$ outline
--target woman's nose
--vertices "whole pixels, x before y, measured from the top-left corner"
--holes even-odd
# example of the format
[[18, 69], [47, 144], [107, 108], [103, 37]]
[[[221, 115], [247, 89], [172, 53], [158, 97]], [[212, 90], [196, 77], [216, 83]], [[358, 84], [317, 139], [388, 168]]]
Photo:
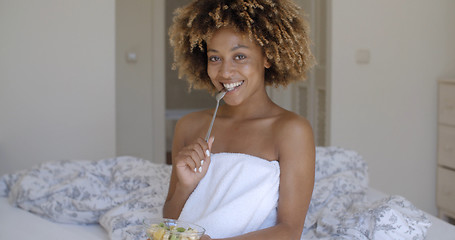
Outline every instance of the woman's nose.
[[228, 61], [224, 61], [220, 69], [220, 73], [222, 77], [228, 79], [232, 77], [233, 71], [233, 64]]

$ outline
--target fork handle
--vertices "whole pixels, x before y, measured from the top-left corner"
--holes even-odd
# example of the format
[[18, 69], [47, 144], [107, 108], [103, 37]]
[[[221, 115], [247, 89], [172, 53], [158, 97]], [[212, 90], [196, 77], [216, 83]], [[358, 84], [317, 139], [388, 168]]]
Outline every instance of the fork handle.
[[211, 132], [214, 122], [216, 115], [219, 105], [219, 101], [220, 102], [218, 99], [214, 113], [212, 117], [212, 118], [208, 131], [206, 135], [205, 140], [207, 142], [210, 136]]

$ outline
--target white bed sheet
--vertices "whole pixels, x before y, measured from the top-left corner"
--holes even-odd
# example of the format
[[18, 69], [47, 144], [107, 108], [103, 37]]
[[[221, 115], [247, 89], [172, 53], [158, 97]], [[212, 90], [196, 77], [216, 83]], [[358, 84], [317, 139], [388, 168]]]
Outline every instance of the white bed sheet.
[[[96, 224], [92, 225], [76, 225], [55, 223], [18, 208], [11, 206], [6, 197], [0, 197], [0, 240], [31, 239], [38, 240], [51, 240], [55, 239], [76, 240], [84, 239], [85, 240], [109, 240], [108, 234], [102, 227]], [[427, 235], [427, 240], [455, 240], [455, 226], [441, 220], [429, 214], [428, 215], [432, 223]], [[386, 194], [371, 188], [368, 191], [368, 199], [373, 201], [386, 196]]]
[[[429, 240], [455, 240], [455, 226], [448, 223], [432, 215], [427, 213], [428, 216], [432, 224], [427, 233], [427, 235], [426, 239]], [[378, 190], [371, 188], [369, 188], [367, 192], [367, 198], [372, 201], [374, 201], [387, 196], [385, 193], [381, 192]]]
[[10, 205], [6, 197], [0, 197], [0, 240], [32, 239], [37, 240], [52, 240], [56, 239], [75, 240], [108, 240], [109, 238], [107, 233], [101, 226], [96, 224], [92, 225], [76, 225], [55, 223], [23, 210]]

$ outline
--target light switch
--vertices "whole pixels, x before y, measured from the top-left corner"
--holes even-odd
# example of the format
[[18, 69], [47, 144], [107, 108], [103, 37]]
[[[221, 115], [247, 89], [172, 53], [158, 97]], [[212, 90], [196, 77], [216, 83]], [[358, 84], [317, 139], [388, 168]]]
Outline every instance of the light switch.
[[358, 49], [356, 53], [356, 63], [359, 64], [369, 64], [370, 62], [370, 50], [366, 49]]
[[128, 52], [126, 58], [127, 62], [134, 63], [138, 62], [137, 61], [137, 54], [134, 52]]

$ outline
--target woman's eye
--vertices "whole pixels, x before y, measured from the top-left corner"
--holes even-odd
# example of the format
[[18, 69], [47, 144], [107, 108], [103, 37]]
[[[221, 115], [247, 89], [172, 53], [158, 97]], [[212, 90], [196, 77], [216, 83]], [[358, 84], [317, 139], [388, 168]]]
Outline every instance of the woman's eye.
[[244, 55], [236, 55], [235, 58], [235, 60], [242, 60], [246, 58], [246, 56]]
[[214, 62], [218, 61], [221, 59], [219, 57], [215, 56], [211, 56], [210, 58], [209, 56], [209, 61]]

